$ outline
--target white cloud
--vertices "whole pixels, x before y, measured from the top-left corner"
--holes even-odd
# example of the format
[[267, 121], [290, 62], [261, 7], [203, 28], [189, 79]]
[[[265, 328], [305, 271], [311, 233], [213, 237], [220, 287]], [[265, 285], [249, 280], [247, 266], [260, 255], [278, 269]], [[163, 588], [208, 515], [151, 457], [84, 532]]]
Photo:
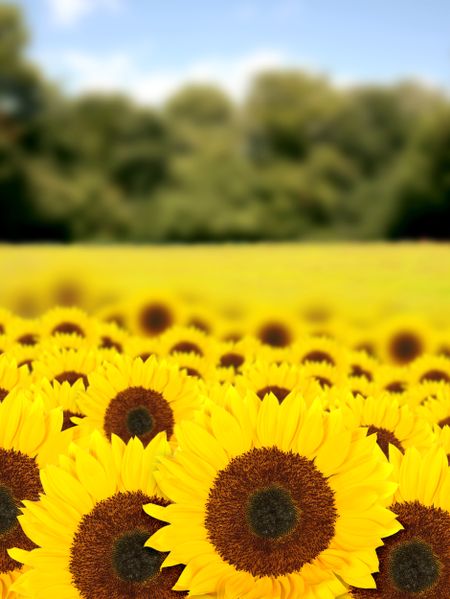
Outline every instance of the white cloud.
[[65, 26], [76, 24], [79, 21], [84, 17], [99, 9], [114, 10], [118, 8], [120, 4], [120, 0], [46, 0], [54, 20], [57, 24]]
[[63, 75], [63, 82], [68, 90], [74, 93], [98, 91], [103, 92], [124, 92], [143, 104], [160, 104], [186, 83], [201, 83], [217, 85], [226, 91], [236, 100], [242, 99], [252, 78], [259, 72], [269, 69], [289, 66], [289, 58], [281, 52], [274, 50], [260, 50], [233, 60], [219, 60], [200, 61], [179, 69], [152, 70], [138, 66], [127, 53], [118, 53], [108, 56], [97, 56], [75, 51], [69, 52], [62, 56], [57, 72]]

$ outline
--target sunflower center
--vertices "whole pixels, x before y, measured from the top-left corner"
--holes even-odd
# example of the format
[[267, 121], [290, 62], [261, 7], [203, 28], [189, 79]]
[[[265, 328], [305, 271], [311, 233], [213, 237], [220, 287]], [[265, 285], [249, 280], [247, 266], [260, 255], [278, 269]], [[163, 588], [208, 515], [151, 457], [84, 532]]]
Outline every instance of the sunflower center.
[[172, 409], [161, 393], [154, 390], [141, 387], [129, 387], [116, 395], [110, 402], [106, 410], [104, 420], [104, 431], [109, 436], [115, 434], [127, 442], [134, 436], [138, 436], [145, 445], [160, 432], [165, 431], [169, 437], [173, 434], [174, 418]]
[[147, 532], [139, 531], [136, 531], [125, 534], [116, 541], [113, 553], [113, 566], [118, 575], [121, 580], [140, 583], [156, 575], [159, 571], [162, 563], [164, 559], [164, 555], [153, 549], [145, 547], [145, 543], [149, 537]]
[[140, 436], [150, 432], [153, 427], [153, 418], [147, 408], [143, 406], [139, 406], [130, 410], [127, 415], [127, 425], [130, 432], [132, 436]]
[[84, 415], [78, 412], [74, 412], [69, 410], [64, 410], [63, 413], [63, 424], [62, 429], [63, 431], [73, 427], [76, 426], [72, 421], [71, 418], [74, 417], [84, 418]]
[[168, 502], [155, 496], [150, 497], [139, 491], [118, 493], [97, 503], [92, 510], [81, 519], [71, 545], [69, 567], [73, 582], [81, 597], [117, 599], [135, 599], [139, 597], [150, 597], [154, 599], [172, 599], [184, 597], [186, 593], [180, 593], [172, 590], [183, 569], [182, 565], [160, 569], [161, 565], [167, 555], [145, 547], [145, 542], [164, 524], [144, 513], [143, 504], [154, 503], [167, 507]]
[[161, 333], [173, 324], [173, 319], [170, 311], [164, 305], [155, 303], [147, 306], [142, 310], [140, 317], [140, 322], [144, 331], [151, 335], [156, 335]]
[[263, 399], [267, 394], [272, 393], [278, 400], [280, 405], [290, 392], [290, 390], [286, 388], [275, 385], [269, 385], [257, 391], [257, 394], [260, 399]]
[[73, 371], [64, 371], [53, 378], [60, 383], [67, 382], [72, 386], [80, 379], [83, 381], [85, 388], [87, 388], [89, 384], [87, 375], [79, 372]]
[[261, 341], [265, 344], [275, 347], [284, 347], [288, 346], [291, 342], [291, 337], [290, 333], [285, 326], [280, 323], [269, 323], [260, 329], [258, 336]]
[[198, 346], [198, 345], [190, 341], [180, 341], [173, 346], [170, 351], [171, 355], [178, 352], [181, 353], [192, 353], [196, 355], [203, 356], [202, 350]]
[[103, 349], [115, 349], [118, 353], [122, 353], [123, 349], [122, 345], [118, 342], [113, 340], [111, 337], [107, 336], [102, 336], [101, 339], [100, 348]]
[[236, 370], [240, 368], [244, 362], [244, 357], [241, 355], [233, 352], [229, 352], [221, 356], [220, 362], [220, 366], [225, 367], [231, 367]]
[[437, 369], [433, 369], [428, 371], [420, 378], [420, 382], [450, 382], [450, 378], [448, 374], [441, 370]]
[[249, 499], [247, 507], [247, 520], [251, 529], [257, 536], [268, 539], [276, 539], [283, 536], [292, 530], [296, 525], [298, 518], [298, 512], [290, 494], [284, 489], [277, 487], [271, 487], [271, 488], [259, 490], [252, 495]]
[[438, 422], [438, 426], [442, 428], [445, 426], [450, 426], [450, 416], [447, 417]]
[[396, 361], [403, 364], [410, 362], [419, 356], [423, 352], [422, 344], [419, 338], [413, 333], [405, 331], [406, 332], [401, 332], [394, 336], [390, 344], [390, 352]]
[[6, 389], [2, 388], [0, 388], [0, 404], [3, 401], [8, 394], [9, 393]]
[[395, 586], [401, 591], [411, 593], [420, 593], [433, 586], [439, 578], [440, 565], [430, 546], [418, 540], [414, 540], [407, 543], [401, 544], [391, 552], [390, 558], [389, 571]]
[[350, 376], [359, 377], [363, 377], [367, 379], [368, 381], [372, 381], [373, 379], [372, 373], [365, 369], [360, 365], [356, 364], [353, 364], [351, 368]]
[[16, 519], [19, 514], [19, 510], [13, 497], [10, 490], [4, 486], [0, 486], [0, 536], [12, 529], [15, 525], [17, 521]]
[[81, 337], [85, 337], [84, 331], [77, 324], [69, 322], [62, 322], [53, 328], [52, 333], [53, 335], [58, 334], [75, 334]]
[[404, 454], [404, 449], [401, 443], [394, 434], [390, 431], [382, 427], [377, 427], [372, 425], [368, 427], [368, 435], [376, 433], [377, 435], [377, 443], [382, 450], [385, 455], [389, 460], [389, 444], [391, 444], [398, 448]]
[[386, 385], [385, 389], [391, 393], [396, 393], [400, 394], [404, 392], [405, 391], [407, 387], [406, 383], [399, 381], [395, 381]]
[[309, 362], [323, 362], [329, 364], [333, 366], [336, 364], [329, 354], [323, 351], [319, 350], [313, 350], [306, 354], [301, 361], [303, 364]]
[[9, 572], [19, 567], [18, 563], [10, 557], [7, 551], [9, 548], [16, 547], [27, 550], [35, 548], [34, 543], [28, 539], [21, 527], [16, 525], [20, 507], [23, 500], [35, 501], [39, 499], [39, 495], [42, 491], [38, 467], [34, 459], [18, 451], [0, 448], [0, 574]]
[[250, 573], [254, 576], [282, 576], [299, 570], [326, 549], [334, 535], [336, 516], [334, 494], [324, 477], [310, 460], [298, 454], [283, 451], [275, 447], [253, 449], [232, 459], [226, 468], [219, 472], [210, 490], [206, 508], [205, 525], [209, 540], [223, 560], [240, 570]]

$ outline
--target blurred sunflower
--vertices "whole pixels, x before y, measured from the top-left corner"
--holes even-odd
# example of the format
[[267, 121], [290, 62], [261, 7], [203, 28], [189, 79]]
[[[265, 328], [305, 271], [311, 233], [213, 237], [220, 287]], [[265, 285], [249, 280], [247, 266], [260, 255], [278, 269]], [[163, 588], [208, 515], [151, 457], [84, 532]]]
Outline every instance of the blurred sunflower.
[[100, 368], [104, 360], [104, 355], [100, 351], [87, 348], [75, 349], [55, 349], [52, 351], [46, 351], [41, 354], [39, 359], [35, 360], [33, 370], [34, 376], [34, 380], [38, 381], [44, 378], [61, 383], [65, 381], [72, 385], [78, 380], [82, 380], [85, 387], [89, 386], [88, 376], [99, 368]]
[[120, 353], [124, 353], [127, 342], [129, 338], [129, 334], [114, 323], [97, 323], [96, 331], [95, 332], [97, 339], [97, 345], [100, 350], [109, 350]]
[[397, 515], [403, 529], [385, 540], [383, 545], [377, 550], [379, 562], [379, 570], [374, 576], [376, 584], [376, 591], [352, 588], [347, 596], [356, 599], [445, 599], [449, 596], [450, 582], [450, 471], [446, 456], [442, 450], [433, 449], [422, 456], [416, 449], [409, 449], [403, 457], [399, 452], [392, 451], [392, 460], [395, 466], [394, 475], [399, 484], [391, 508]]
[[431, 353], [435, 345], [435, 341], [431, 328], [425, 321], [413, 316], [406, 316], [391, 319], [381, 326], [379, 333], [380, 352], [383, 359], [394, 364], [403, 365], [409, 364], [425, 353]]
[[11, 585], [20, 575], [22, 568], [21, 564], [9, 555], [8, 550], [14, 547], [26, 550], [32, 549], [34, 544], [19, 527], [18, 516], [25, 500], [37, 500], [42, 490], [40, 478], [40, 469], [55, 455], [62, 422], [62, 414], [60, 409], [46, 411], [41, 401], [32, 401], [23, 394], [15, 397], [7, 397], [0, 405], [0, 581], [1, 597], [11, 599], [17, 596], [11, 589]]
[[373, 588], [371, 572], [376, 569], [375, 548], [381, 544], [381, 538], [400, 530], [393, 514], [385, 507], [396, 487], [389, 480], [390, 466], [372, 438], [347, 430], [339, 410], [326, 416], [318, 401], [308, 408], [304, 402], [292, 397], [279, 404], [274, 396], [270, 395], [257, 404], [242, 402], [236, 405], [236, 411], [211, 404], [209, 425], [206, 429], [197, 423], [185, 421], [175, 428], [179, 448], [173, 458], [163, 458], [156, 477], [163, 491], [173, 503], [164, 507], [151, 503], [144, 508], [148, 514], [169, 523], [150, 538], [147, 545], [161, 552], [170, 552], [162, 567], [187, 564], [174, 588], [194, 594], [215, 593], [221, 597], [247, 599], [254, 598], [303, 597], [307, 599], [336, 596], [345, 591], [344, 582]]
[[172, 355], [178, 353], [191, 353], [200, 356], [210, 357], [215, 355], [216, 344], [215, 340], [196, 328], [190, 327], [182, 327], [176, 326], [171, 328], [160, 337], [159, 341], [162, 355]]
[[104, 369], [90, 375], [90, 385], [87, 391], [80, 399], [79, 405], [82, 413], [87, 415], [79, 425], [91, 429], [98, 429], [109, 439], [114, 433], [126, 442], [136, 435], [145, 445], [160, 432], [165, 431], [168, 437], [171, 437], [176, 423], [184, 419], [192, 418], [196, 410], [201, 408], [202, 403], [198, 395], [198, 383], [194, 377], [190, 377], [177, 366], [151, 357], [145, 363], [139, 358], [133, 359], [118, 354], [114, 363], [106, 363]]
[[365, 398], [358, 396], [342, 404], [342, 409], [345, 415], [345, 419], [350, 427], [360, 426], [368, 428], [368, 434], [376, 434], [377, 443], [386, 455], [389, 456], [389, 446], [393, 445], [403, 453], [410, 447], [415, 447], [420, 450], [426, 450], [432, 446], [434, 439], [432, 429], [429, 423], [418, 415], [406, 405], [400, 405], [398, 401], [388, 394], [388, 393], [378, 395]]
[[435, 356], [427, 355], [419, 358], [412, 363], [410, 367], [410, 375], [412, 383], [445, 383], [450, 384], [450, 359], [443, 356]]
[[417, 412], [420, 416], [428, 421], [431, 425], [440, 427], [441, 428], [445, 426], [450, 426], [450, 390], [447, 385], [441, 387], [441, 389], [436, 392], [435, 396], [425, 401], [422, 405], [417, 408]]
[[348, 355], [348, 377], [356, 377], [363, 378], [370, 382], [374, 380], [376, 371], [380, 366], [378, 361], [363, 351], [351, 350]]
[[299, 319], [292, 314], [283, 313], [281, 314], [276, 314], [271, 310], [266, 310], [262, 309], [253, 315], [248, 325], [247, 333], [250, 332], [264, 345], [274, 348], [286, 348], [296, 341], [299, 334], [300, 328]]
[[67, 307], [63, 308], [57, 307], [46, 312], [41, 319], [43, 336], [68, 335], [76, 335], [82, 338], [93, 337], [95, 326], [94, 322], [84, 311], [79, 308], [73, 307]]
[[261, 400], [271, 392], [281, 404], [289, 394], [294, 393], [299, 394], [310, 403], [320, 394], [320, 387], [312, 377], [304, 376], [304, 370], [298, 366], [285, 363], [280, 364], [268, 363], [262, 361], [258, 361], [247, 366], [241, 375], [236, 376], [235, 381], [236, 386], [244, 395], [247, 390], [253, 391]]
[[312, 337], [308, 336], [303, 338], [293, 345], [292, 350], [292, 362], [302, 365], [310, 363], [323, 363], [341, 368], [347, 368], [347, 353], [341, 345], [334, 340], [321, 336]]
[[148, 294], [142, 294], [130, 301], [126, 308], [126, 322], [130, 322], [130, 327], [132, 332], [138, 335], [154, 337], [160, 335], [174, 325], [178, 325], [183, 321], [184, 309], [184, 303], [173, 295], [160, 293]]
[[42, 334], [42, 326], [40, 320], [24, 319], [20, 319], [16, 318], [9, 328], [8, 334], [13, 341], [25, 346], [32, 346], [37, 345], [41, 338]]
[[56, 466], [49, 466], [42, 474], [43, 494], [38, 502], [26, 502], [20, 522], [30, 541], [31, 546], [13, 550], [11, 554], [30, 568], [15, 585], [16, 590], [26, 593], [31, 589], [36, 599], [47, 599], [51, 597], [71, 598], [120, 599], [147, 597], [174, 599], [186, 596], [171, 590], [183, 569], [180, 565], [160, 570], [166, 555], [145, 546], [146, 539], [161, 528], [161, 522], [145, 514], [142, 506], [150, 502], [161, 507], [168, 505], [156, 482], [153, 474], [159, 459], [169, 454], [169, 447], [164, 434], [159, 434], [145, 448], [138, 439], [131, 439], [127, 445], [114, 435], [110, 445], [99, 433], [94, 433], [85, 449], [72, 444], [70, 454]]
[[410, 372], [407, 367], [390, 365], [386, 364], [380, 364], [374, 373], [374, 387], [377, 393], [387, 392], [394, 395], [398, 398], [407, 392], [410, 387]]
[[71, 385], [67, 380], [61, 383], [55, 380], [51, 381], [44, 379], [28, 388], [29, 392], [32, 397], [41, 399], [44, 406], [48, 410], [58, 407], [63, 410], [63, 421], [62, 430], [64, 431], [75, 426], [75, 424], [72, 420], [73, 417], [82, 418], [84, 416], [79, 405], [79, 399], [85, 391], [84, 382], [80, 379]]

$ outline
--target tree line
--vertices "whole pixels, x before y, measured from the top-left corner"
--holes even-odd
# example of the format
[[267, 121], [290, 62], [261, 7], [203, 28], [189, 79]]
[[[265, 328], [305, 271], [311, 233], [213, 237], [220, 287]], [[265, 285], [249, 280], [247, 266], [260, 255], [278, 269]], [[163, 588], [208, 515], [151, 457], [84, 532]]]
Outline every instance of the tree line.
[[5, 241], [194, 242], [280, 240], [395, 239], [448, 239], [450, 235], [450, 102], [447, 94], [409, 80], [391, 86], [361, 85], [340, 89], [325, 77], [297, 70], [263, 72], [252, 81], [244, 102], [236, 104], [221, 90], [207, 85], [190, 85], [176, 92], [161, 108], [139, 106], [124, 95], [87, 94], [71, 99], [49, 80], [24, 56], [29, 37], [20, 11], [15, 6], [0, 6], [0, 239]]

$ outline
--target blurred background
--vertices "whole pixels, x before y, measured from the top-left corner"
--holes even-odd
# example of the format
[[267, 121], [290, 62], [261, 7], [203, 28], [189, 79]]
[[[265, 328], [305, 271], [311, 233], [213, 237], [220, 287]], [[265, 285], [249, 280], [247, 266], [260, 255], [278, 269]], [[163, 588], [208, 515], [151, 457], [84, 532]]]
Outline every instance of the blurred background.
[[224, 4], [205, 0], [158, 2], [151, 0], [21, 0], [0, 3], [0, 240], [7, 242], [207, 242], [293, 240], [444, 240], [450, 238], [450, 6], [447, 0], [358, 2], [345, 0], [230, 0]]

